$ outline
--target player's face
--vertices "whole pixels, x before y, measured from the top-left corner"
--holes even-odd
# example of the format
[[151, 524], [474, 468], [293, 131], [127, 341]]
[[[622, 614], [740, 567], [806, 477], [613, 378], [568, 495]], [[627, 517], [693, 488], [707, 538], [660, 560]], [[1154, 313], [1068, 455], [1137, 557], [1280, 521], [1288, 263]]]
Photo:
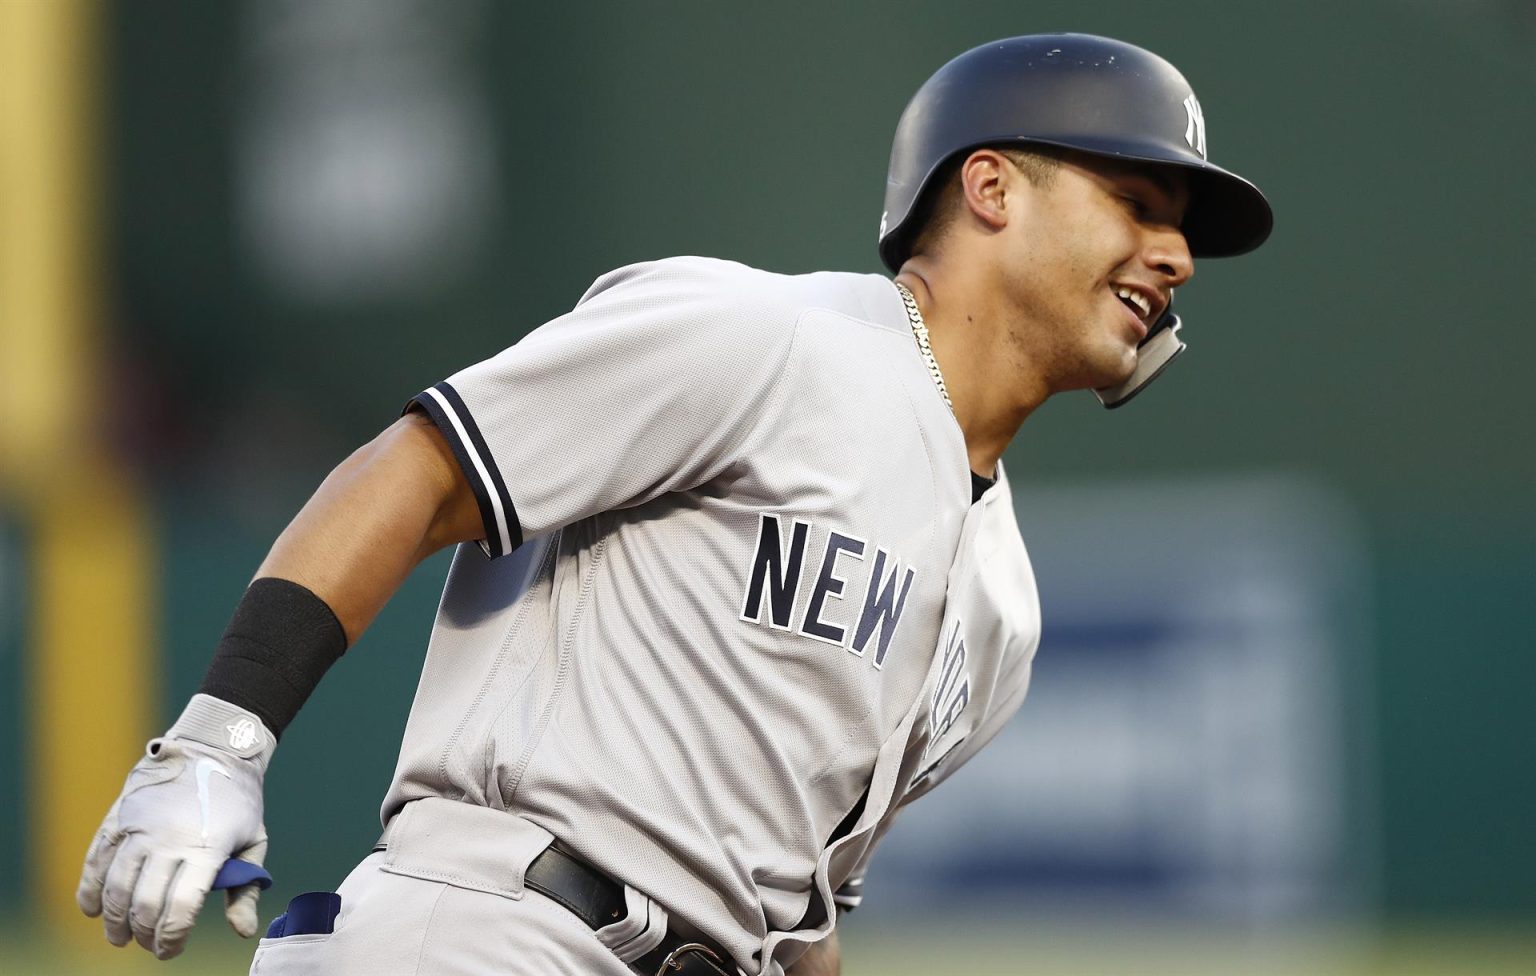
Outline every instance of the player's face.
[[1010, 301], [1019, 308], [1014, 335], [1032, 356], [1046, 355], [1046, 377], [1052, 391], [1110, 386], [1127, 379], [1135, 367], [1137, 345], [1169, 303], [1171, 291], [1193, 275], [1193, 261], [1180, 227], [1188, 201], [1187, 185], [1178, 170], [1114, 162], [1077, 154], [1063, 160], [1053, 180], [1027, 191], [1029, 204], [1018, 221], [1011, 221], [1002, 245], [1008, 251], [1001, 269]]

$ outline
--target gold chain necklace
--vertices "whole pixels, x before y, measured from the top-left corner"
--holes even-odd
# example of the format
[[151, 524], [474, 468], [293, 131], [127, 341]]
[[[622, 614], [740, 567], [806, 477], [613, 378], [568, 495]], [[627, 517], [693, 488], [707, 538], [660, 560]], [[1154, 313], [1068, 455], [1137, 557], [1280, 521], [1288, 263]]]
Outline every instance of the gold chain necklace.
[[942, 398], [953, 414], [954, 408], [943, 377], [932, 351], [928, 331], [917, 303], [911, 291], [902, 283], [894, 282], [902, 300], [920, 353]]

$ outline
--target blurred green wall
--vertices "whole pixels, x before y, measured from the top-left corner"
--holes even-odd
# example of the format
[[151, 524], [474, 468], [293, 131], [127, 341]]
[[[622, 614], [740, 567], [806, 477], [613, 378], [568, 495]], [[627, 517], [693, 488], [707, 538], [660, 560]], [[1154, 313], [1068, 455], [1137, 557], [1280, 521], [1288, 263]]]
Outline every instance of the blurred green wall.
[[[1362, 812], [1380, 849], [1382, 906], [1388, 913], [1527, 914], [1536, 906], [1536, 784], [1531, 777], [1536, 521], [1527, 370], [1536, 353], [1529, 312], [1536, 197], [1525, 171], [1536, 150], [1530, 114], [1536, 34], [1527, 4], [1414, 2], [1108, 3], [570, 4], [396, 3], [473, 76], [489, 122], [499, 198], [469, 261], [409, 299], [299, 300], [252, 265], [237, 181], [255, 87], [291, 4], [121, 4], [111, 7], [113, 289], [120, 371], [139, 410], [124, 437], [161, 486], [168, 708], [192, 690], [229, 610], [275, 532], [339, 456], [389, 422], [409, 395], [570, 306], [593, 277], [626, 261], [678, 253], [715, 254], [778, 270], [879, 270], [874, 244], [890, 132], [908, 94], [947, 57], [994, 36], [1062, 28], [1112, 34], [1158, 50], [1186, 72], [1205, 105], [1212, 159], [1256, 181], [1278, 213], [1274, 239], [1252, 258], [1206, 263], [1179, 300], [1192, 350], [1151, 395], [1110, 416], [1084, 395], [1052, 403], [1025, 427], [1008, 457], [1017, 482], [1244, 471], [1299, 471], [1335, 488], [1356, 507], [1370, 533], [1374, 581], [1372, 678], [1354, 690], [1371, 723], [1379, 808]], [[445, 564], [430, 563], [333, 674], [285, 739], [271, 778], [272, 866], [293, 890], [330, 884], [371, 842]], [[362, 70], [345, 38], [336, 47], [334, 71]], [[0, 867], [16, 863], [20, 832], [4, 830]], [[16, 875], [0, 870], [0, 895], [16, 897]]]

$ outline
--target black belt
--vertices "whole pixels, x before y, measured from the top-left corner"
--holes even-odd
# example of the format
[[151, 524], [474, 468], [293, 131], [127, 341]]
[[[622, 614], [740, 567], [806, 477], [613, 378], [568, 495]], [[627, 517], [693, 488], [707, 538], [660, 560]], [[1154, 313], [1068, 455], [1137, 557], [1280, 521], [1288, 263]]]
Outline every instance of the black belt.
[[[624, 918], [627, 913], [625, 886], [560, 847], [557, 842], [537, 855], [524, 871], [525, 886], [558, 903], [595, 931]], [[700, 937], [684, 938], [669, 932], [656, 948], [628, 965], [641, 976], [739, 976], [728, 954], [712, 941]], [[382, 840], [375, 850], [382, 850], [385, 846]]]
[[[628, 913], [624, 885], [582, 861], [557, 843], [544, 850], [527, 867], [524, 876], [525, 886], [554, 900], [595, 930], [622, 919]], [[669, 932], [657, 947], [630, 964], [634, 970], [647, 976], [736, 976], [735, 967], [728, 962], [729, 956], [715, 944], [701, 938], [684, 939]]]

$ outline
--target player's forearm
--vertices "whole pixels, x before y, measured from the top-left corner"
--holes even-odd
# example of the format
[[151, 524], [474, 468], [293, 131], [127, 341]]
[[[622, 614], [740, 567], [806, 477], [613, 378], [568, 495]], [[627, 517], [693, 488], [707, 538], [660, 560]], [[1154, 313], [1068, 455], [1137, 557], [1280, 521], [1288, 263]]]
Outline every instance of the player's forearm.
[[837, 933], [835, 929], [825, 939], [811, 946], [809, 950], [786, 971], [786, 976], [840, 976], [840, 947]]
[[403, 418], [343, 462], [328, 477], [277, 540], [255, 576], [286, 579], [306, 587], [329, 606], [344, 629], [349, 644], [355, 642], [416, 565], [445, 546], [478, 537], [481, 530], [472, 495], [460, 487], [461, 478], [450, 451], [425, 416], [413, 413]]

